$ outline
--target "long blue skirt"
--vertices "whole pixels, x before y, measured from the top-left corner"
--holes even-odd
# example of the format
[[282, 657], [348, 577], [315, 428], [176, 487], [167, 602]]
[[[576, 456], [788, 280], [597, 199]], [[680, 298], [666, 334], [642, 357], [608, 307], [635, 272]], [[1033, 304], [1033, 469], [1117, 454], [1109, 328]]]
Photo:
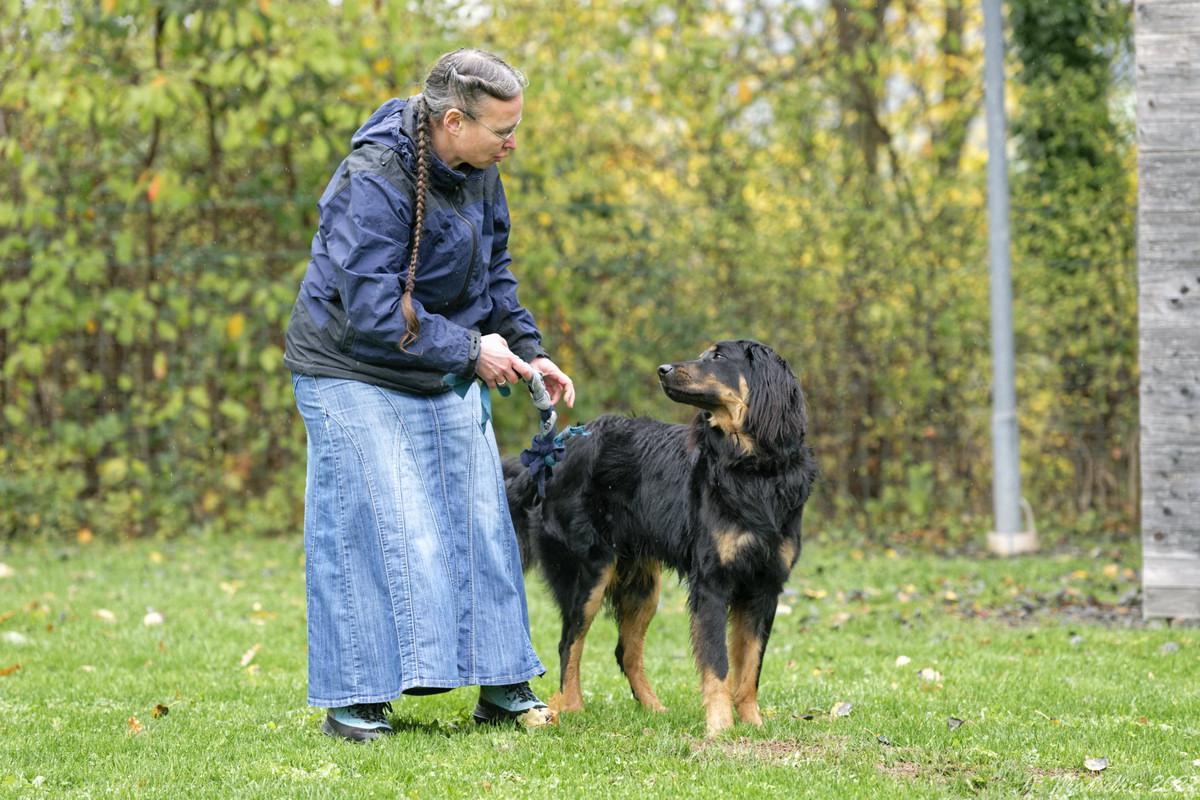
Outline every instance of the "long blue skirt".
[[524, 585], [515, 534], [504, 493], [502, 470], [491, 426], [482, 432], [478, 383], [464, 399], [451, 392], [433, 396], [410, 395], [356, 381], [294, 374], [295, 399], [308, 433], [304, 531], [308, 620], [308, 704], [322, 708], [391, 700], [410, 689], [447, 689], [472, 685], [504, 685], [527, 680], [546, 671], [531, 645]]

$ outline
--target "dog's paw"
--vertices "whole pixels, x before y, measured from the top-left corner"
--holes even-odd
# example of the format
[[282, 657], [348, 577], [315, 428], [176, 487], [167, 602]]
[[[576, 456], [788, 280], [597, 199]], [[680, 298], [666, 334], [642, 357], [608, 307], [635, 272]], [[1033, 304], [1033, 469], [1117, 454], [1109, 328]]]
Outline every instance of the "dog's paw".
[[582, 702], [572, 702], [567, 700], [562, 692], [557, 692], [547, 701], [549, 708], [557, 713], [568, 712], [577, 712], [583, 710]]

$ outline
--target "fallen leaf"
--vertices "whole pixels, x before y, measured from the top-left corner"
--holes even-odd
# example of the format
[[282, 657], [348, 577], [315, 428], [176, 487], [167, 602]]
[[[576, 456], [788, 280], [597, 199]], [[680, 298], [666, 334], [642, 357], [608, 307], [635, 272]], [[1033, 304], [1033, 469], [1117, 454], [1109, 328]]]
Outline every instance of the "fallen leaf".
[[255, 657], [261, 647], [261, 643], [257, 643], [241, 657], [241, 666], [248, 666]]
[[93, 612], [95, 617], [107, 623], [113, 624], [117, 622], [116, 615], [111, 611], [104, 608], [100, 608]]
[[143, 731], [145, 727], [136, 717], [130, 717], [127, 723], [127, 735], [136, 735]]
[[1171, 641], [1172, 642], [1167, 642], [1160, 647], [1161, 652], [1165, 654], [1178, 652], [1180, 648], [1178, 643]]
[[904, 655], [896, 657], [895, 666], [897, 667], [901, 667], [911, 663], [912, 659]]
[[170, 710], [170, 706], [159, 704], [155, 706], [155, 707], [152, 713], [154, 718], [167, 715]]
[[1102, 573], [1106, 578], [1115, 579], [1120, 575], [1120, 566], [1116, 563], [1111, 563], [1102, 568]]
[[76, 535], [77, 542], [81, 544], [87, 544], [93, 541], [94, 535], [90, 529], [85, 527], [79, 530]]
[[96, 672], [96, 667], [89, 665], [82, 665], [81, 670], [88, 672], [92, 672], [92, 673]]
[[964, 720], [956, 718], [951, 717], [946, 720], [950, 731], [955, 730], [961, 726], [964, 722]]
[[842, 717], [849, 716], [853, 708], [853, 702], [842, 701], [835, 704], [830, 711], [831, 716], [836, 717]]
[[1110, 762], [1109, 758], [1089, 758], [1085, 760], [1084, 764], [1087, 769], [1094, 772], [1098, 772], [1104, 770], [1109, 766]]
[[817, 590], [806, 588], [803, 593], [807, 597], [813, 599], [824, 599], [828, 594], [827, 590]]
[[812, 714], [807, 714], [801, 715], [793, 714], [792, 718], [805, 721], [810, 721], [815, 719], [815, 716]]
[[0, 668], [0, 677], [9, 675], [20, 669], [21, 667], [20, 663], [16, 663], [10, 667], [4, 668]]
[[143, 617], [143, 624], [146, 626], [161, 626], [164, 622], [163, 613], [151, 610]]
[[791, 606], [780, 602], [777, 606], [776, 613], [778, 615], [789, 615], [793, 613], [793, 610]]
[[942, 680], [942, 675], [937, 671], [927, 667], [919, 671], [918, 676], [922, 681], [938, 682]]
[[877, 741], [887, 746], [891, 746], [893, 744], [885, 736], [877, 734], [876, 737]]
[[2, 639], [7, 643], [20, 645], [28, 642], [28, 638], [22, 634], [16, 631], [8, 631], [3, 634]]
[[558, 713], [548, 708], [534, 708], [520, 715], [519, 720], [521, 725], [526, 728], [535, 728], [558, 724]]
[[6, 578], [14, 576], [17, 574], [15, 569], [4, 563], [0, 562], [0, 578]]

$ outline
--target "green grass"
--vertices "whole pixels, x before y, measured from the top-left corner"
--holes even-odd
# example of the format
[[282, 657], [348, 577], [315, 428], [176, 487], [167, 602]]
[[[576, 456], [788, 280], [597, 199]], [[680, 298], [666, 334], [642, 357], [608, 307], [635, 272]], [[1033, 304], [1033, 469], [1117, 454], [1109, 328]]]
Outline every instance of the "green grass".
[[[706, 741], [681, 587], [669, 580], [649, 638], [648, 673], [669, 713], [646, 713], [633, 701], [612, 657], [616, 632], [608, 618], [596, 621], [582, 663], [587, 709], [546, 730], [479, 729], [469, 721], [474, 689], [395, 702], [398, 736], [366, 747], [340, 743], [317, 732], [323, 712], [305, 706], [305, 640], [302, 550], [299, 541], [181, 541], [116, 545], [16, 546], [0, 554], [14, 574], [0, 578], [0, 670], [21, 666], [0, 678], [0, 797], [214, 797], [703, 797], [1141, 797], [1153, 792], [1200, 795], [1200, 629], [1144, 622], [1127, 604], [1136, 585], [1136, 550], [1004, 559], [857, 552], [842, 544], [809, 544], [783, 600], [792, 611], [778, 617], [761, 679], [765, 727], [740, 726], [714, 741]], [[557, 619], [541, 581], [529, 579], [533, 638], [550, 671], [534, 688], [548, 697], [557, 685]], [[1097, 776], [1083, 768], [1088, 757], [1107, 757], [1112, 765]], [[149, 606], [165, 615], [161, 627], [142, 624]], [[838, 701], [854, 704], [848, 717], [828, 713]], [[1087, 606], [1099, 621], [1062, 613]], [[940, 672], [940, 681], [918, 678], [924, 667]]]

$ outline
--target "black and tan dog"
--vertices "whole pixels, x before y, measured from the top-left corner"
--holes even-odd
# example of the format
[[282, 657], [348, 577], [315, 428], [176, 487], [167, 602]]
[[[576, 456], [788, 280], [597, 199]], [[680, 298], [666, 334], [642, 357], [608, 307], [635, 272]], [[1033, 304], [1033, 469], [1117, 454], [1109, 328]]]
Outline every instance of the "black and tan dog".
[[[761, 664], [783, 585], [800, 551], [802, 510], [817, 472], [812, 450], [805, 442], [806, 416], [801, 388], [786, 362], [770, 348], [755, 341], [720, 341], [694, 361], [659, 366], [662, 389], [673, 400], [701, 409], [690, 425], [669, 424], [646, 418], [602, 416], [586, 426], [591, 436], [572, 439], [541, 500], [518, 459], [505, 460], [507, 492], [527, 568], [539, 561], [562, 615], [560, 692], [550, 702], [559, 711], [581, 710], [580, 657], [587, 630], [607, 596], [620, 626], [616, 657], [638, 701], [654, 710], [664, 710], [644, 674], [643, 657], [646, 631], [657, 607], [662, 564], [677, 571], [688, 583], [692, 643], [700, 674], [709, 736], [733, 725], [733, 706], [742, 721], [762, 725], [757, 696]], [[732, 628], [727, 652], [726, 627]]]

